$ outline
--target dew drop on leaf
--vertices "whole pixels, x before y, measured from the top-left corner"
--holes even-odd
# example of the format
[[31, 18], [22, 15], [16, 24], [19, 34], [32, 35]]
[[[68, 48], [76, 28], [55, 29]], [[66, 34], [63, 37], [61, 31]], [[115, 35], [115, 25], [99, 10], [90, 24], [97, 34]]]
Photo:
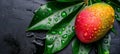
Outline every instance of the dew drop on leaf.
[[109, 54], [109, 51], [105, 51], [104, 54]]
[[119, 17], [116, 13], [115, 18], [119, 18]]
[[54, 31], [52, 31], [52, 34], [56, 34], [56, 32]]
[[54, 46], [52, 45], [47, 45], [48, 48], [52, 48]]
[[49, 13], [52, 13], [52, 9], [50, 8], [47, 9]]
[[91, 35], [89, 38], [90, 39], [92, 39]]
[[117, 11], [120, 12], [120, 8], [117, 8]]
[[109, 42], [106, 40], [104, 40], [104, 43], [107, 44]]
[[67, 14], [64, 10], [61, 14], [61, 15], [63, 18], [67, 16]]
[[67, 38], [67, 34], [66, 34], [61, 37], [66, 38]]
[[63, 33], [60, 31], [57, 33], [60, 35]]
[[63, 40], [60, 42], [65, 43], [65, 41]]
[[62, 28], [62, 31], [66, 30], [64, 29], [66, 28]]
[[75, 28], [73, 25], [72, 27], [73, 31]]

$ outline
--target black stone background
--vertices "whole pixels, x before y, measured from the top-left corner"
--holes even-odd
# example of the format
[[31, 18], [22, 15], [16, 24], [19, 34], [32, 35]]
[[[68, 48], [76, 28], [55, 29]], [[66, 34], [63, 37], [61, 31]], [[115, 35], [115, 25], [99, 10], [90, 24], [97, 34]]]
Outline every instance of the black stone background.
[[[40, 46], [36, 46], [35, 44], [32, 44], [32, 41], [36, 38], [32, 37], [30, 38], [26, 37], [26, 33], [25, 31], [28, 26], [29, 25], [31, 20], [32, 20], [33, 14], [34, 11], [43, 4], [47, 3], [46, 2], [46, 0], [0, 0], [0, 54], [34, 54], [32, 53], [37, 54], [42, 54], [44, 47]], [[120, 34], [119, 34], [120, 32], [120, 23], [119, 25], [117, 21], [115, 21], [115, 25], [114, 23], [116, 30], [117, 30], [119, 35], [116, 36], [112, 33], [111, 32], [112, 36], [112, 39], [110, 51], [110, 54], [120, 54]], [[56, 54], [72, 54], [71, 47], [71, 42], [69, 46], [68, 46], [63, 50]], [[45, 37], [45, 33], [48, 31], [38, 31], [40, 32], [36, 32], [35, 35], [38, 37], [44, 38]], [[93, 49], [90, 54], [95, 54]]]

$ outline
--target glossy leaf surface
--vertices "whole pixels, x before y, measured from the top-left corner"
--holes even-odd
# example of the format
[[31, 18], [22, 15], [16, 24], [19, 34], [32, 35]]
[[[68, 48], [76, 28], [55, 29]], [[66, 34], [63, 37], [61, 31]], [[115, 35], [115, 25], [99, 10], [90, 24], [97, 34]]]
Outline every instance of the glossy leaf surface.
[[[74, 31], [74, 22], [76, 17], [75, 16], [79, 10], [78, 8], [78, 10], [71, 14], [65, 18], [59, 23], [54, 26], [47, 34], [46, 36], [45, 49], [44, 53], [47, 54], [51, 54], [57, 52], [61, 50], [66, 46], [67, 46], [75, 34]], [[80, 7], [80, 9], [82, 5], [81, 3]]]
[[85, 44], [80, 42], [80, 40], [79, 40], [76, 38], [75, 38], [72, 43], [72, 48], [73, 54], [89, 54], [90, 51], [92, 47], [91, 48], [91, 44]]
[[97, 45], [98, 50], [98, 54], [109, 54], [110, 52], [110, 48], [111, 36], [109, 33], [108, 35], [107, 35], [97, 43], [98, 47]]
[[40, 7], [36, 12], [30, 25], [27, 30], [38, 30], [42, 29], [43, 30], [47, 30], [51, 29], [54, 25], [61, 21], [61, 20], [67, 16], [71, 13], [78, 9], [80, 6], [81, 5], [84, 3], [68, 3], [54, 2], [48, 2], [48, 3]]

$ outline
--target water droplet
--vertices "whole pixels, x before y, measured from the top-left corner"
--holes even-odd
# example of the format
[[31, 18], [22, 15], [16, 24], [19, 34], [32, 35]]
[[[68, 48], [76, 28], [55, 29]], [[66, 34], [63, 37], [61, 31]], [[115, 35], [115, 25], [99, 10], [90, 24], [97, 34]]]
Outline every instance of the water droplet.
[[120, 12], [120, 8], [117, 8], [117, 11]]
[[52, 34], [55, 34], [57, 32], [53, 31], [52, 30]]
[[52, 48], [54, 46], [52, 45], [47, 45], [48, 48]]
[[55, 22], [57, 22], [59, 20], [56, 18], [54, 18]]
[[91, 36], [93, 37], [93, 33]]
[[75, 28], [73, 25], [72, 27], [73, 31]]
[[94, 28], [94, 30], [97, 30], [97, 28]]
[[64, 29], [66, 28], [62, 28], [62, 31], [66, 30]]
[[92, 39], [91, 35], [89, 38], [90, 39]]
[[112, 25], [109, 27], [112, 28], [114, 26]]
[[89, 34], [86, 32], [85, 31], [84, 36], [87, 36]]
[[114, 24], [114, 19], [112, 21]]
[[80, 22], [80, 19], [78, 19], [77, 22]]
[[63, 33], [60, 31], [57, 33], [60, 35]]
[[85, 26], [88, 26], [88, 24], [85, 24]]
[[99, 33], [101, 30], [98, 30]]
[[48, 8], [48, 12], [51, 13], [52, 13], [52, 9], [50, 8]]
[[97, 32], [98, 31], [95, 31], [95, 35]]
[[61, 37], [66, 38], [67, 38], [67, 34], [66, 34]]
[[102, 26], [103, 29], [105, 29], [105, 26]]
[[105, 51], [104, 54], [109, 54], [109, 51]]
[[115, 18], [119, 18], [117, 14], [116, 13]]
[[53, 19], [49, 18], [48, 17], [48, 21], [51, 21]]
[[64, 10], [61, 14], [61, 15], [63, 18], [67, 16], [67, 14]]
[[63, 40], [60, 42], [65, 43], [65, 41]]
[[106, 40], [104, 40], [104, 43], [107, 44], [109, 42]]

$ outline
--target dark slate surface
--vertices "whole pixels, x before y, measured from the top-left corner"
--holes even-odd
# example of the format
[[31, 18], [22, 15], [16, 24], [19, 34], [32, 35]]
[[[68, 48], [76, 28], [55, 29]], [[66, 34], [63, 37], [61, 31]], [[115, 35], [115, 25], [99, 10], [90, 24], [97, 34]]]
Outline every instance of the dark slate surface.
[[[27, 27], [32, 19], [33, 15], [33, 12], [41, 5], [46, 3], [46, 0], [0, 0], [0, 54], [42, 54], [44, 46], [39, 46], [35, 44], [32, 43], [32, 42], [35, 38], [33, 37], [29, 38], [31, 37], [26, 37], [26, 33], [25, 31]], [[120, 24], [118, 24], [117, 20], [115, 23], [115, 27], [118, 32], [119, 35], [116, 36], [112, 33], [110, 34], [112, 34], [112, 38], [110, 54], [120, 54], [120, 34], [119, 34], [120, 32]], [[65, 48], [65, 49], [58, 53], [56, 54], [72, 54], [71, 47], [71, 42], [70, 45]], [[36, 34], [32, 36], [35, 36], [43, 38], [45, 37], [45, 33], [48, 31], [40, 31], [32, 33], [32, 34]], [[95, 54], [93, 49], [90, 54]], [[40, 42], [45, 41], [43, 40], [41, 41], [40, 39]], [[28, 35], [28, 32], [27, 33]]]

